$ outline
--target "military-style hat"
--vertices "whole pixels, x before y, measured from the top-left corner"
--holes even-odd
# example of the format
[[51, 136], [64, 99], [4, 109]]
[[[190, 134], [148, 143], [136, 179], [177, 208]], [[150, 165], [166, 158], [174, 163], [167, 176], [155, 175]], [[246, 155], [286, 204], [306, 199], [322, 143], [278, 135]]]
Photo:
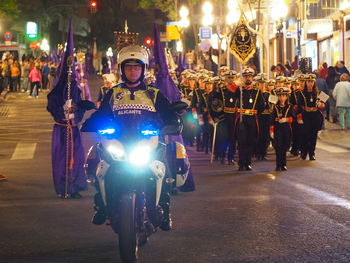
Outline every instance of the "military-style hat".
[[292, 78], [292, 79], [291, 83], [294, 84], [298, 84], [299, 83], [297, 78]]
[[237, 76], [237, 72], [233, 70], [229, 70], [224, 73], [224, 77], [236, 77]]
[[241, 75], [242, 73], [243, 78], [245, 76], [253, 76], [255, 73], [255, 71], [251, 68], [248, 67], [248, 68], [243, 69]]
[[208, 77], [207, 74], [203, 73], [199, 73], [198, 75], [198, 79], [204, 79]]
[[305, 81], [306, 79], [305, 78], [306, 74], [302, 74], [304, 73], [300, 74], [297, 76], [298, 81]]
[[271, 79], [267, 81], [267, 85], [269, 86], [274, 85], [276, 84], [276, 80], [275, 79]]
[[194, 74], [190, 74], [192, 73], [188, 74], [188, 79], [191, 80], [197, 80], [197, 76]]
[[284, 82], [285, 81], [285, 77], [283, 76], [279, 76], [277, 77], [276, 78], [276, 82]]
[[207, 71], [207, 73], [211, 78], [214, 74], [214, 72], [212, 71]]
[[292, 83], [292, 78], [290, 77], [286, 77], [284, 81], [284, 83], [288, 84]]
[[229, 70], [228, 66], [221, 66], [219, 69], [219, 71], [225, 71]]
[[288, 95], [290, 93], [290, 89], [286, 87], [278, 87], [280, 88], [276, 88], [276, 90], [275, 90], [277, 95]]
[[212, 78], [214, 82], [216, 82], [220, 81], [220, 77], [218, 76], [216, 76]]
[[214, 82], [213, 78], [208, 77], [208, 79], [207, 77], [204, 81], [204, 83], [210, 83], [208, 84], [213, 83], [214, 83]]
[[257, 82], [261, 83], [265, 83], [267, 82], [267, 78], [266, 74], [262, 73], [259, 73], [258, 75], [254, 77], [254, 81]]
[[305, 78], [306, 82], [308, 80], [314, 80], [312, 81], [316, 80], [316, 75], [314, 74], [305, 74], [304, 80]]

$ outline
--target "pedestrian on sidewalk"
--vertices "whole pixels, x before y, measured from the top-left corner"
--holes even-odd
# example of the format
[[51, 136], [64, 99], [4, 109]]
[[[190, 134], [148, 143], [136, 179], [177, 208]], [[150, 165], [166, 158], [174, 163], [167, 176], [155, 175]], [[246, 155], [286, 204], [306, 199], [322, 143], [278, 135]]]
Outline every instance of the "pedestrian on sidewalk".
[[22, 69], [22, 73], [23, 87], [22, 85], [23, 89], [23, 92], [27, 92], [29, 84], [29, 82], [28, 78], [30, 70], [30, 66], [29, 61], [24, 61], [23, 64]]
[[[316, 70], [315, 69], [314, 73], [316, 76], [316, 84], [319, 90], [327, 94], [328, 96], [329, 92], [329, 88], [327, 83], [325, 79], [320, 77], [320, 71]], [[329, 104], [328, 100], [325, 104], [325, 108], [323, 112], [323, 114], [325, 110], [326, 115], [325, 119], [328, 120], [329, 120], [329, 116], [330, 112], [329, 108]], [[324, 127], [323, 128], [324, 130]]]
[[39, 94], [39, 92], [40, 84], [42, 80], [42, 76], [40, 71], [39, 64], [36, 64], [34, 68], [30, 71], [29, 75], [30, 85], [30, 92], [29, 97], [32, 97], [33, 95], [33, 91], [35, 86], [36, 92], [36, 98], [38, 98]]
[[50, 91], [54, 88], [56, 75], [56, 70], [55, 63], [53, 62], [51, 62], [49, 66], [50, 70], [49, 69], [48, 82], [48, 90]]
[[333, 96], [333, 91], [337, 82], [339, 82], [339, 76], [334, 67], [330, 66], [328, 69], [328, 75], [326, 79], [327, 85], [328, 83], [329, 92], [329, 96], [330, 96], [328, 101], [329, 101], [329, 113], [332, 118], [332, 122], [335, 123], [338, 121], [337, 114], [336, 105], [335, 100]]
[[339, 116], [339, 120], [341, 128], [342, 129], [350, 128], [350, 82], [348, 82], [349, 75], [345, 73], [340, 76], [340, 82], [337, 83], [333, 92], [333, 96], [336, 102], [336, 106]]
[[1, 72], [2, 70], [2, 75], [4, 79], [3, 80], [3, 90], [8, 91], [9, 84], [10, 80], [10, 67], [7, 59], [5, 59], [4, 61], [3, 59], [2, 67]]
[[346, 73], [346, 74], [350, 74], [348, 70], [345, 65], [344, 61], [337, 61], [335, 68], [336, 72], [340, 75]]
[[42, 89], [45, 90], [47, 89], [48, 82], [48, 78], [50, 70], [50, 69], [47, 62], [45, 61], [46, 62], [41, 62], [43, 63], [42, 72]]
[[3, 86], [4, 81], [4, 77], [2, 73], [2, 65], [3, 63], [1, 59], [0, 62], [0, 96], [1, 94], [4, 89], [4, 84]]
[[20, 85], [21, 73], [21, 69], [18, 61], [16, 59], [15, 62], [14, 60], [10, 66], [11, 78], [11, 91], [16, 92], [20, 91]]

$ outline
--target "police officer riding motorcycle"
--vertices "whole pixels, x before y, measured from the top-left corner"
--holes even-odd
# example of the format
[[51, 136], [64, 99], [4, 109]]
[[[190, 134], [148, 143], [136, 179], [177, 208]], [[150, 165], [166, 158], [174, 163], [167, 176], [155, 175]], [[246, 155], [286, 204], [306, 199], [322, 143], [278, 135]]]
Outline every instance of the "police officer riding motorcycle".
[[[97, 225], [104, 224], [107, 220], [111, 225], [113, 230], [119, 234], [119, 243], [124, 242], [120, 237], [126, 226], [120, 225], [123, 217], [123, 198], [121, 192], [131, 192], [128, 198], [135, 198], [136, 207], [135, 218], [141, 218], [137, 231], [142, 232], [140, 228], [152, 233], [158, 225], [164, 232], [172, 229], [172, 221], [170, 215], [170, 190], [175, 178], [177, 186], [183, 184], [187, 177], [189, 165], [185, 149], [180, 143], [167, 144], [168, 135], [180, 134], [182, 128], [181, 119], [179, 113], [187, 107], [182, 102], [171, 104], [165, 96], [156, 88], [145, 83], [144, 79], [148, 65], [148, 54], [142, 47], [135, 45], [125, 47], [119, 52], [117, 60], [119, 68], [119, 72], [122, 82], [110, 89], [104, 98], [99, 108], [82, 126], [82, 132], [97, 131], [107, 138], [108, 143], [115, 139], [116, 143], [112, 147], [102, 143], [92, 146], [88, 154], [86, 166], [87, 175], [95, 184], [97, 191], [95, 198], [95, 213], [92, 222]], [[122, 259], [127, 262], [132, 261], [137, 253], [137, 244], [133, 251], [129, 257], [125, 249], [119, 244]], [[113, 177], [118, 178], [118, 183], [113, 183]], [[143, 180], [141, 174], [147, 174]], [[130, 175], [129, 179], [125, 178]]]

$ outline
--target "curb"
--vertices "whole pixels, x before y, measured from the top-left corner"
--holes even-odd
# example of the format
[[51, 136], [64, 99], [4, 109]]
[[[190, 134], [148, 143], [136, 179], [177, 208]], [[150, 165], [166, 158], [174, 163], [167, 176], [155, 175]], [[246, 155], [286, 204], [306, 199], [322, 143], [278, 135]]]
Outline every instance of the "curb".
[[8, 97], [8, 93], [9, 95], [10, 91], [3, 91], [0, 96], [0, 103], [7, 101]]

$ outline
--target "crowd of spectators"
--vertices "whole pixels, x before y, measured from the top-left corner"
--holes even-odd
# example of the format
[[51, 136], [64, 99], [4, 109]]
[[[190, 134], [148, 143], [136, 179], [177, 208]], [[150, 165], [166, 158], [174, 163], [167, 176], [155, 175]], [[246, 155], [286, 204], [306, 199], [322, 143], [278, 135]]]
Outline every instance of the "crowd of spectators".
[[27, 92], [29, 98], [38, 98], [40, 90], [49, 91], [53, 88], [55, 78], [58, 65], [53, 62], [48, 62], [47, 56], [44, 52], [37, 57], [23, 55], [21, 61], [15, 57], [9, 52], [5, 52], [0, 59], [0, 94], [3, 92]]

